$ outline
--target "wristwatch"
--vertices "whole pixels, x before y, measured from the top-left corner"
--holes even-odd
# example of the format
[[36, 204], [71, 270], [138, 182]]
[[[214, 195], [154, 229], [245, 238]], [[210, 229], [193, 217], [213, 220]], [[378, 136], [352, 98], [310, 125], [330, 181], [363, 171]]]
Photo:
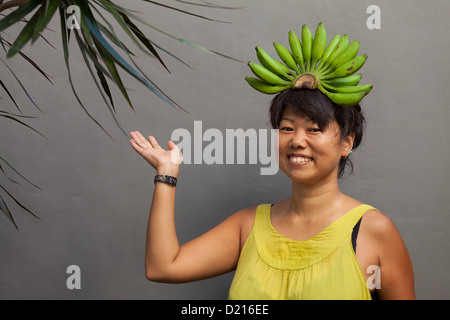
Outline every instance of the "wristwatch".
[[154, 181], [155, 185], [157, 181], [158, 182], [162, 182], [176, 186], [177, 182], [177, 178], [173, 177], [174, 176], [164, 175], [156, 175]]

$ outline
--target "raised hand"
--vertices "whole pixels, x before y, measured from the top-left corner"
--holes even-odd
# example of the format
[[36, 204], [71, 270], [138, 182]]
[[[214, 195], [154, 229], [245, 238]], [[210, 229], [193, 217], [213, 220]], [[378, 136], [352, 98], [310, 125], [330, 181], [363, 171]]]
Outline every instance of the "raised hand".
[[130, 143], [134, 150], [144, 158], [152, 167], [156, 169], [157, 174], [171, 175], [176, 177], [178, 175], [179, 167], [182, 161], [182, 153], [172, 141], [167, 142], [169, 150], [165, 150], [161, 147], [153, 136], [149, 136], [148, 140], [144, 138], [139, 131], [130, 132]]

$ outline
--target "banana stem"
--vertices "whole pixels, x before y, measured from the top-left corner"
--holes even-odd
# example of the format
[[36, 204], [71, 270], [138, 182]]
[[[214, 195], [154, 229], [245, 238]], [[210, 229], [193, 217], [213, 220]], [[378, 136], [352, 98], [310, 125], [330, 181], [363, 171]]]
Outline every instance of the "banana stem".
[[318, 78], [314, 75], [310, 73], [305, 73], [298, 77], [293, 84], [292, 88], [295, 89], [300, 89], [304, 88], [309, 89], [316, 89], [318, 85]]

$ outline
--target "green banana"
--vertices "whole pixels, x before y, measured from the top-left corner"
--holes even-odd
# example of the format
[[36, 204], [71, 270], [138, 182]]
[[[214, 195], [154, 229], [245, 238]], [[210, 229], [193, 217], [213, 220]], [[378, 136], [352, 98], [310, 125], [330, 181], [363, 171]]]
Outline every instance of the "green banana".
[[297, 63], [302, 74], [303, 73], [305, 72], [304, 64], [304, 60], [303, 56], [301, 43], [299, 38], [298, 37], [293, 31], [289, 31], [289, 42], [292, 53], [294, 59]]
[[322, 57], [318, 66], [317, 65], [317, 70], [323, 69], [322, 68], [327, 61], [330, 55], [335, 48], [339, 42], [341, 38], [339, 34], [336, 34], [326, 49]]
[[325, 75], [320, 78], [323, 80], [333, 78], [337, 78], [344, 77], [348, 76], [356, 72], [363, 66], [367, 59], [367, 55], [363, 54], [345, 63], [338, 68], [332, 72]]
[[309, 28], [305, 25], [303, 25], [302, 28], [302, 50], [305, 63], [305, 70], [306, 72], [310, 72], [311, 60], [311, 54], [313, 38], [312, 34]]
[[265, 68], [271, 71], [281, 77], [286, 79], [287, 80], [292, 80], [291, 70], [285, 65], [274, 59], [265, 51], [261, 48], [260, 47], [256, 47], [255, 49], [257, 53], [257, 57], [258, 59]]
[[322, 83], [324, 83], [328, 84], [332, 86], [354, 86], [358, 85], [362, 77], [362, 75], [350, 75], [350, 76], [338, 78], [323, 80], [322, 79]]
[[289, 50], [284, 46], [275, 42], [273, 44], [278, 55], [281, 59], [291, 70], [295, 71], [297, 75], [298, 75], [302, 74], [294, 58]]
[[327, 41], [327, 37], [326, 30], [323, 23], [321, 22], [318, 26], [316, 30], [314, 39], [312, 45], [311, 58], [311, 62], [310, 71], [314, 70], [316, 67], [318, 62], [322, 57], [324, 53], [326, 47]]
[[350, 60], [356, 57], [358, 53], [360, 45], [360, 42], [357, 40], [355, 40], [338, 56], [331, 62], [328, 69], [323, 72], [326, 73], [336, 69], [339, 67]]
[[282, 62], [275, 59], [260, 47], [256, 47], [256, 54], [261, 65], [253, 62], [247, 63], [256, 77], [249, 76], [245, 78], [249, 85], [260, 92], [267, 94], [275, 94], [285, 90], [309, 89], [313, 90], [317, 88], [333, 102], [342, 106], [352, 106], [358, 104], [373, 88], [372, 84], [359, 85], [362, 76], [354, 74], [364, 65], [368, 56], [364, 54], [357, 56], [360, 48], [360, 43], [357, 39], [350, 44], [348, 35], [335, 35], [327, 46], [327, 36], [324, 24], [320, 22], [315, 31], [314, 37], [307, 25], [302, 26], [301, 40], [293, 31], [289, 31], [289, 49], [281, 44], [274, 42], [273, 46]]
[[363, 92], [367, 94], [372, 90], [373, 86], [373, 85], [369, 84], [356, 86], [333, 86], [328, 84], [324, 81], [320, 82], [325, 90], [335, 93], [354, 93]]
[[252, 87], [258, 91], [259, 91], [266, 94], [275, 94], [279, 92], [283, 91], [291, 87], [289, 85], [285, 86], [279, 86], [270, 84], [262, 80], [252, 77], [248, 76], [244, 78]]
[[331, 63], [335, 59], [348, 47], [349, 39], [348, 35], [344, 34], [338, 43], [335, 48], [331, 53], [326, 62], [320, 71], [323, 73], [328, 69]]
[[325, 94], [330, 100], [339, 105], [344, 107], [348, 107], [353, 106], [357, 104], [364, 98], [365, 94], [364, 92], [352, 93], [334, 93], [330, 92], [323, 88], [323, 87], [321, 83], [319, 83], [318, 88], [321, 92]]
[[278, 85], [289, 85], [291, 82], [284, 80], [277, 75], [271, 71], [258, 64], [251, 62], [247, 63], [251, 69], [256, 76], [262, 80], [263, 80], [271, 84]]

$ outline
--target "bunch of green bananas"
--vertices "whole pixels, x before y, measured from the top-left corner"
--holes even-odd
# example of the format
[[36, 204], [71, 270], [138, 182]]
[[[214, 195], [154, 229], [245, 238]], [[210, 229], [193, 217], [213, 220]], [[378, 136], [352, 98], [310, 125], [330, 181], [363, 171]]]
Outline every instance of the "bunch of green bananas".
[[248, 65], [257, 78], [248, 76], [245, 80], [255, 89], [266, 94], [274, 94], [289, 89], [299, 89], [303, 88], [318, 89], [325, 94], [335, 103], [342, 106], [352, 106], [358, 104], [373, 88], [372, 84], [358, 85], [362, 76], [354, 74], [363, 66], [367, 58], [365, 54], [357, 56], [361, 44], [357, 39], [350, 44], [348, 35], [336, 35], [327, 46], [327, 38], [325, 26], [321, 21], [317, 27], [314, 37], [306, 24], [302, 28], [301, 41], [293, 31], [289, 31], [289, 43], [291, 52], [284, 46], [278, 43], [273, 44], [278, 55], [285, 64], [273, 59], [266, 51], [256, 46], [257, 57], [261, 65], [250, 61]]

